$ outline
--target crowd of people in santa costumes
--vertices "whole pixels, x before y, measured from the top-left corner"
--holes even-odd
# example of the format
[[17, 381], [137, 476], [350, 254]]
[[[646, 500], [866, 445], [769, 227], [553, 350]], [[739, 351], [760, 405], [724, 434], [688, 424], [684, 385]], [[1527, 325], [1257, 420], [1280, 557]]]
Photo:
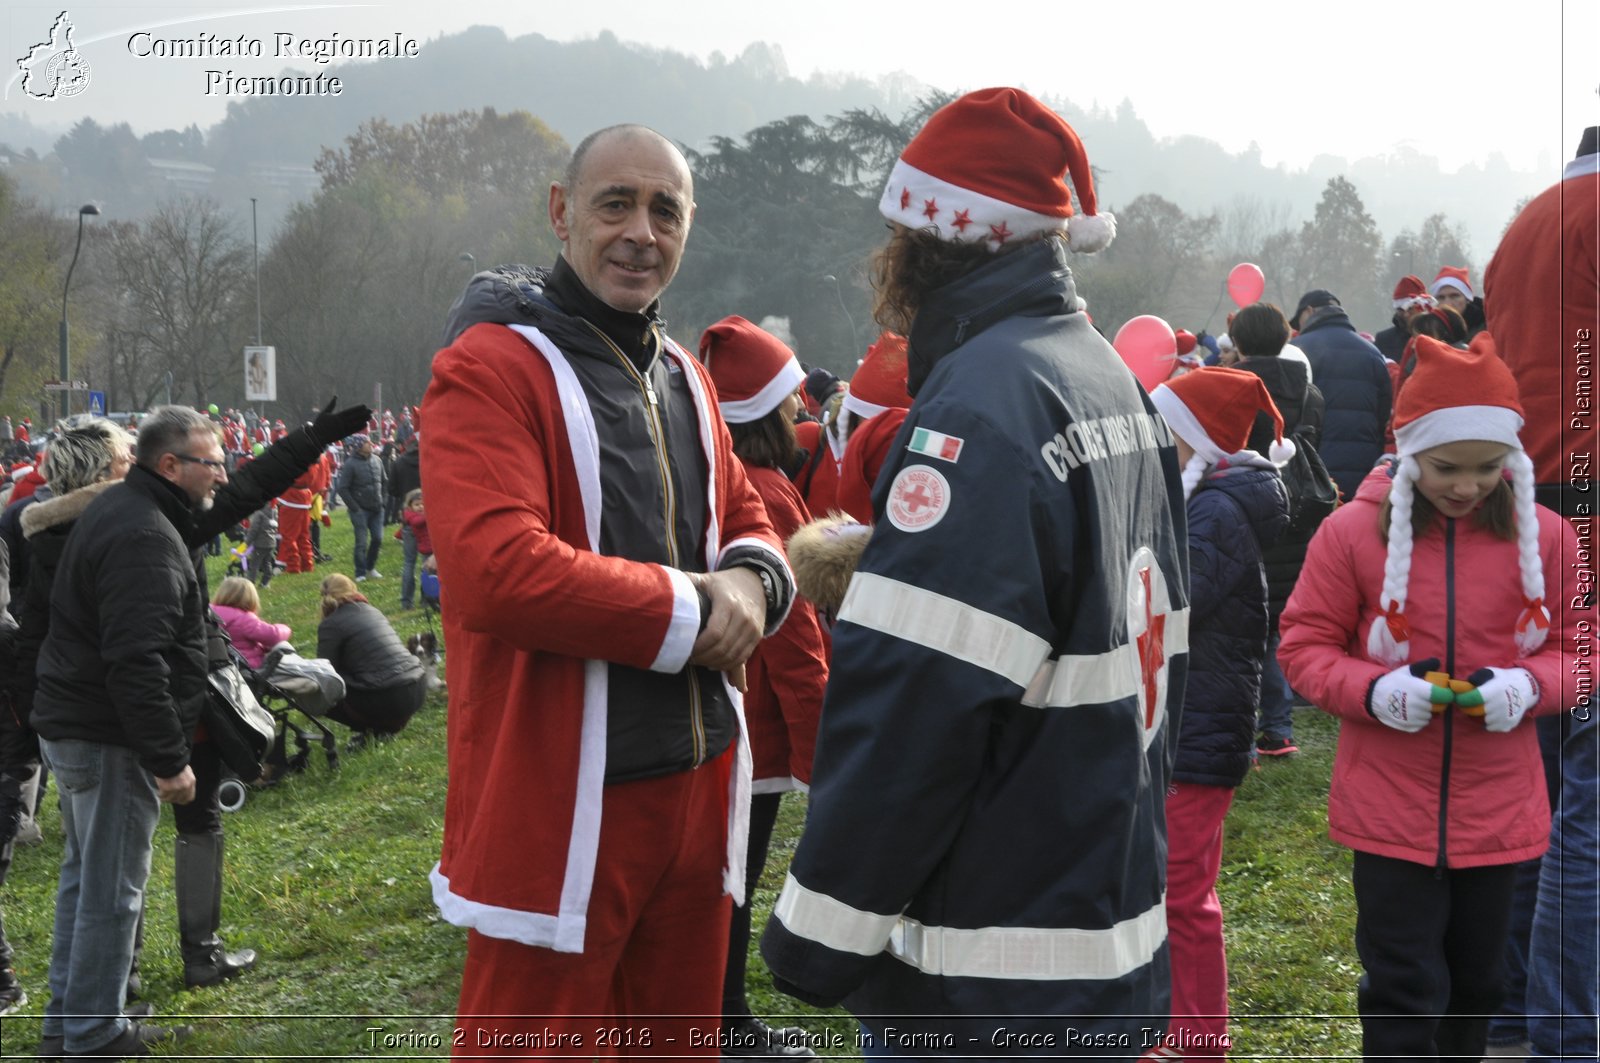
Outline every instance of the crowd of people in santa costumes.
[[[394, 491], [373, 471], [372, 526], [408, 511], [408, 554], [433, 551], [447, 586], [452, 708], [444, 839], [431, 887], [444, 918], [469, 930], [458, 1017], [475, 1053], [542, 1047], [593, 1056], [595, 1044], [560, 1040], [607, 1016], [628, 1032], [618, 1054], [810, 1058], [807, 1031], [753, 1015], [747, 993], [752, 907], [785, 793], [807, 793], [807, 822], [759, 947], [779, 990], [813, 1006], [849, 1009], [871, 1057], [937, 1059], [970, 1036], [1003, 1054], [1059, 1054], [1069, 1033], [1124, 1041], [1121, 1058], [1221, 1058], [1230, 1050], [1228, 968], [1218, 887], [1226, 814], [1259, 758], [1289, 760], [1297, 704], [1338, 718], [1328, 833], [1351, 851], [1362, 1051], [1369, 1058], [1480, 1058], [1492, 1043], [1527, 1043], [1530, 1059], [1594, 1058], [1600, 983], [1592, 929], [1600, 914], [1600, 733], [1591, 711], [1596, 415], [1590, 390], [1600, 277], [1600, 127], [1589, 129], [1561, 180], [1517, 214], [1484, 272], [1445, 262], [1397, 281], [1387, 327], [1368, 334], [1331, 289], [1308, 289], [1290, 314], [1265, 301], [1240, 307], [1223, 337], [1175, 329], [1170, 378], [1145, 392], [1089, 317], [1067, 257], [1109, 244], [1116, 225], [1097, 205], [1087, 153], [1070, 125], [1023, 91], [999, 87], [963, 95], [933, 114], [896, 161], [879, 204], [892, 234], [877, 263], [879, 333], [846, 379], [803, 365], [788, 342], [734, 313], [705, 329], [695, 358], [665, 335], [660, 306], [693, 221], [693, 181], [681, 151], [643, 126], [610, 126], [581, 142], [548, 207], [562, 250], [552, 267], [483, 270], [454, 309], [428, 392], [428, 439], [413, 408], [328, 410], [307, 425], [210, 407], [237, 488], [205, 523], [207, 538], [250, 508], [251, 582], [313, 571], [342, 456], [330, 434], [366, 425], [354, 469], [404, 469]], [[222, 946], [211, 888], [222, 867], [213, 763], [199, 805], [179, 819], [188, 983], [234, 978], [255, 962]], [[5, 419], [0, 558], [29, 571], [27, 531], [56, 513], [29, 421]], [[1297, 538], [1286, 464], [1303, 447], [1327, 463], [1339, 508]], [[260, 602], [254, 588], [231, 580], [221, 610], [248, 627]], [[635, 180], [616, 212], [579, 192]], [[354, 575], [373, 579], [380, 536], [369, 530]], [[23, 999], [0, 951], [0, 1007]]]

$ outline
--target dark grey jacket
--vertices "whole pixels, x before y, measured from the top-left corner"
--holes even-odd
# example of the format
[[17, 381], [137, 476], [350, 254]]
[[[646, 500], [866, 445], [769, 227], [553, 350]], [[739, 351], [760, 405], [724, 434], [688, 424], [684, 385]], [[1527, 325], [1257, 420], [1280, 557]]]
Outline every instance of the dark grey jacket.
[[355, 454], [346, 459], [340, 470], [336, 484], [336, 492], [341, 501], [352, 510], [383, 510], [386, 493], [386, 477], [382, 463], [375, 453], [364, 459]]
[[317, 656], [331, 661], [349, 688], [360, 690], [382, 690], [416, 682], [421, 677], [423, 668], [419, 660], [407, 650], [383, 614], [366, 602], [352, 601], [341, 606], [322, 620], [318, 630]]

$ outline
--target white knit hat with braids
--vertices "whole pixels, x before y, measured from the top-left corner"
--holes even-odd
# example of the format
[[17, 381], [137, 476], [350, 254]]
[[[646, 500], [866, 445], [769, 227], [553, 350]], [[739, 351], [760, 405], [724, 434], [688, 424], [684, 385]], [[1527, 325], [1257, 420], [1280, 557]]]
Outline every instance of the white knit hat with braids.
[[1514, 625], [1518, 656], [1529, 655], [1547, 639], [1551, 615], [1545, 604], [1544, 570], [1539, 551], [1539, 530], [1534, 501], [1532, 465], [1517, 436], [1524, 422], [1515, 380], [1485, 332], [1475, 339], [1470, 350], [1462, 351], [1425, 335], [1417, 337], [1417, 366], [1397, 401], [1394, 422], [1398, 463], [1390, 490], [1391, 513], [1380, 614], [1368, 632], [1367, 653], [1382, 663], [1398, 665], [1410, 660], [1409, 627], [1405, 612], [1413, 543], [1412, 522], [1415, 484], [1421, 473], [1416, 456], [1429, 448], [1465, 440], [1502, 443], [1512, 448], [1505, 465], [1511, 474], [1520, 576], [1525, 604]]

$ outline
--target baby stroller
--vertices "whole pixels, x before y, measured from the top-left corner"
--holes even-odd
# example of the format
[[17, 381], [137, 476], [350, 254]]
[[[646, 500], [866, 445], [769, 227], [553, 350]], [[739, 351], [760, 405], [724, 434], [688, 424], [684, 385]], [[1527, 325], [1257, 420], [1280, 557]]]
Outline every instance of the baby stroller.
[[272, 786], [288, 775], [303, 772], [309, 764], [312, 742], [320, 742], [329, 770], [337, 770], [339, 758], [335, 734], [320, 717], [345, 697], [345, 683], [327, 660], [301, 658], [289, 643], [281, 643], [268, 654], [260, 669], [246, 671], [248, 682], [259, 703], [272, 714], [277, 728], [271, 748], [263, 761], [263, 777], [259, 780], [243, 780], [228, 771], [219, 786], [219, 803], [226, 812], [238, 811], [247, 801], [249, 785]]

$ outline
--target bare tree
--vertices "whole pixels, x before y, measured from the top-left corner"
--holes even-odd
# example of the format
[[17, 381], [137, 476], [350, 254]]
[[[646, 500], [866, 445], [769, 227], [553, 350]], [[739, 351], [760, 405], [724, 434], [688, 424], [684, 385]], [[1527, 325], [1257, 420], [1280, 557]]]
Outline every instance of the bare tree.
[[59, 284], [63, 265], [61, 255], [65, 227], [16, 193], [15, 187], [4, 175], [0, 175], [0, 294], [0, 401], [16, 375], [26, 380], [26, 387], [36, 386], [37, 381], [50, 372], [55, 345]]
[[[110, 240], [116, 285], [132, 316], [119, 327], [131, 334], [125, 341], [146, 344], [154, 357], [142, 366], [142, 372], [171, 373], [190, 393], [195, 404], [204, 406], [236, 363], [235, 354], [245, 337], [238, 327], [239, 310], [251, 283], [249, 248], [236, 233], [232, 221], [215, 201], [201, 197], [183, 197], [165, 202], [145, 223], [114, 224]], [[149, 385], [149, 378], [127, 381], [134, 393]]]

